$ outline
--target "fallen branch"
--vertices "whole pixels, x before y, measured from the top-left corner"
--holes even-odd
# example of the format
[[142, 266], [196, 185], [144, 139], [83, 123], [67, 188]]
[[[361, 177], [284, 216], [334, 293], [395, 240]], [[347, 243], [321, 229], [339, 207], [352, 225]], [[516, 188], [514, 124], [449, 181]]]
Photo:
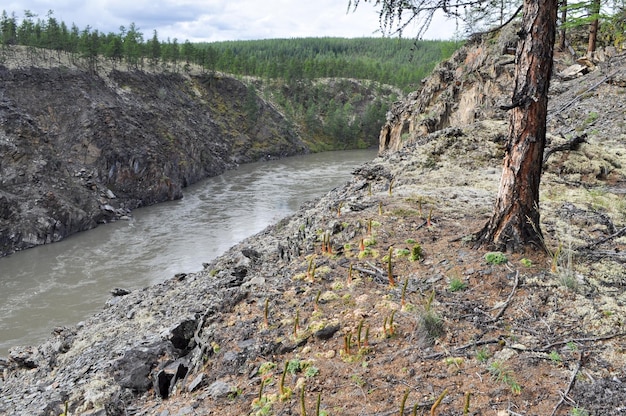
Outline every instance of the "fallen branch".
[[546, 164], [548, 159], [553, 153], [565, 151], [570, 151], [577, 150], [579, 145], [586, 142], [587, 134], [585, 133], [575, 137], [571, 139], [567, 142], [563, 144], [550, 148], [545, 151], [543, 160], [543, 164]]
[[571, 342], [589, 342], [602, 341], [620, 337], [626, 336], [626, 332], [610, 334], [602, 336], [587, 338], [582, 338], [565, 340], [552, 343], [540, 349], [534, 351], [542, 352], [546, 352], [551, 351], [554, 347], [558, 346], [565, 345]]
[[550, 114], [549, 113], [548, 119], [550, 119], [554, 116], [557, 115], [568, 108], [584, 96], [584, 95], [593, 90], [605, 82], [609, 80], [616, 74], [620, 71], [618, 69], [612, 73], [608, 75], [595, 84], [593, 85], [583, 92], [579, 94], [573, 99], [569, 102], [562, 106], [561, 108]]
[[370, 264], [370, 266], [374, 268], [376, 270], [371, 270], [356, 266], [353, 266], [353, 270], [355, 270], [369, 275], [373, 277], [376, 281], [381, 282], [386, 282], [388, 281], [383, 272], [379, 269], [375, 267]]
[[493, 318], [490, 320], [486, 322], [488, 323], [492, 323], [498, 320], [503, 314], [506, 309], [509, 305], [514, 295], [519, 283], [519, 271], [516, 271], [514, 286], [512, 290], [504, 304], [501, 308], [498, 314]]
[[576, 380], [577, 375], [583, 365], [587, 360], [590, 353], [581, 351], [580, 356], [575, 369], [572, 374], [566, 390], [561, 396], [560, 400], [555, 406], [550, 416], [554, 416], [558, 410], [565, 400], [565, 399], [570, 392], [574, 385]]
[[612, 234], [597, 241], [581, 247], [576, 248], [575, 250], [577, 251], [581, 251], [588, 250], [602, 244], [606, 242], [622, 236], [626, 233], [626, 227], [623, 227], [623, 228]]
[[453, 356], [458, 353], [466, 349], [479, 346], [491, 344], [496, 344], [500, 342], [500, 339], [491, 339], [489, 340], [477, 341], [460, 346], [454, 349], [454, 350], [432, 354], [422, 357], [424, 359], [435, 359], [443, 357], [445, 355]]

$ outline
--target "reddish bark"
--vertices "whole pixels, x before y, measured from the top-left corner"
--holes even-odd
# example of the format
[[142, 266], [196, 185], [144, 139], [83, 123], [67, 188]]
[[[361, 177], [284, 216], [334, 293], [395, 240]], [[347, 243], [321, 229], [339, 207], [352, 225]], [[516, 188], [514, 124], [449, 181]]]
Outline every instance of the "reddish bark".
[[600, 0], [594, 0], [591, 7], [591, 13], [595, 16], [594, 20], [590, 23], [590, 29], [588, 41], [588, 45], [587, 54], [590, 59], [596, 50], [597, 33], [599, 28], [599, 21], [598, 16], [600, 12]]
[[493, 215], [477, 236], [480, 244], [501, 250], [516, 251], [530, 244], [544, 246], [540, 226], [539, 199], [539, 188], [542, 170], [542, 162], [546, 139], [546, 123], [549, 81], [551, 76], [558, 4], [557, 0], [525, 0], [524, 4], [522, 26], [519, 35], [516, 57], [516, 78], [511, 111], [508, 141], [501, 180]]

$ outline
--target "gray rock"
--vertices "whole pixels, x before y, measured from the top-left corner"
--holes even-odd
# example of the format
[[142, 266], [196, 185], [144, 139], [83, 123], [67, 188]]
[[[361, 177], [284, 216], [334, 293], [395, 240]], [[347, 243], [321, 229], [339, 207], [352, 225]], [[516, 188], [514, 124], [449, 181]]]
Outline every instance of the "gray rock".
[[207, 390], [208, 394], [215, 400], [226, 397], [234, 390], [232, 386], [222, 381], [218, 380], [210, 385]]
[[206, 377], [205, 373], [200, 373], [195, 377], [187, 387], [188, 392], [192, 392], [196, 390], [202, 386], [204, 384]]

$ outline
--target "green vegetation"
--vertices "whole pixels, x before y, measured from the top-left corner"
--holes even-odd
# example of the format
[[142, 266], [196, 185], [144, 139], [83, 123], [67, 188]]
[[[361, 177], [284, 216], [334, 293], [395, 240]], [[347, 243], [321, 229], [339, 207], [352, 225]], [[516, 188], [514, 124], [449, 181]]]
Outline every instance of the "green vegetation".
[[176, 39], [159, 40], [156, 29], [147, 39], [134, 23], [120, 27], [119, 33], [103, 33], [88, 26], [82, 29], [57, 20], [50, 10], [44, 19], [26, 10], [22, 19], [3, 11], [0, 21], [0, 64], [11, 54], [10, 45], [26, 46], [29, 60], [66, 57], [71, 62], [83, 61], [92, 73], [102, 68], [105, 61], [109, 67], [143, 71], [188, 72], [193, 69], [212, 76], [218, 71], [241, 77], [250, 89], [242, 105], [247, 124], [259, 117], [258, 96], [262, 96], [276, 105], [294, 123], [300, 127], [302, 136], [311, 150], [318, 151], [369, 147], [375, 145], [388, 108], [404, 92], [414, 91], [437, 63], [451, 56], [462, 43], [449, 41], [414, 41], [406, 39], [376, 38], [311, 38], [235, 41], [208, 43], [181, 43]]
[[461, 279], [457, 277], [455, 277], [451, 279], [449, 284], [448, 289], [451, 292], [455, 292], [464, 290], [467, 286], [467, 284]]
[[506, 263], [508, 260], [505, 254], [501, 252], [490, 252], [485, 254], [484, 258], [487, 263], [495, 265], [500, 265]]
[[397, 86], [407, 92], [416, 89], [420, 81], [431, 72], [437, 62], [448, 58], [462, 44], [451, 41], [415, 41], [408, 39], [374, 38], [363, 38], [351, 39], [327, 38], [312, 38], [234, 41], [196, 44], [198, 50], [211, 51], [208, 55], [216, 57], [214, 69], [230, 73], [253, 76], [266, 79], [282, 79], [289, 80], [300, 79], [311, 80], [321, 78], [347, 78], [366, 79], [385, 84]]
[[503, 383], [509, 386], [513, 394], [521, 394], [521, 387], [515, 379], [512, 372], [506, 365], [501, 362], [496, 360], [491, 363], [488, 368], [490, 373], [495, 380]]

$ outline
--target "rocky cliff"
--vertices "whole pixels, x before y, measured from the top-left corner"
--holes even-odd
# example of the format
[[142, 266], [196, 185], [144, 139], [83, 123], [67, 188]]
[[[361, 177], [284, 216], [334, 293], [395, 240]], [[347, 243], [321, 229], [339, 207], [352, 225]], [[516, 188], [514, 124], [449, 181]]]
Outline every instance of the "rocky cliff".
[[[405, 143], [447, 127], [462, 127], [480, 120], [508, 120], [508, 113], [500, 108], [509, 105], [514, 85], [515, 50], [517, 42], [516, 27], [510, 24], [497, 33], [475, 37], [449, 59], [439, 64], [430, 76], [423, 80], [421, 87], [393, 106], [387, 114], [387, 120], [380, 133], [379, 148], [381, 152], [386, 150], [397, 151]], [[594, 61], [584, 58], [578, 61], [567, 52], [556, 51], [554, 73], [551, 83], [551, 122], [556, 121], [555, 114], [565, 102], [564, 92], [568, 87], [563, 83], [590, 72], [599, 78], [609, 76], [610, 82], [619, 84], [624, 82], [622, 70], [612, 71], [615, 67], [619, 68], [624, 58], [613, 46], [597, 50]], [[552, 133], [568, 133], [552, 123]], [[571, 89], [569, 96], [572, 100], [579, 91]], [[581, 126], [571, 126], [570, 131], [582, 130]], [[572, 121], [580, 123], [585, 119]]]
[[112, 70], [105, 75], [61, 66], [46, 68], [0, 66], [0, 256], [36, 245], [58, 241], [66, 236], [124, 216], [137, 207], [182, 197], [182, 188], [203, 178], [220, 173], [236, 164], [303, 153], [308, 150], [296, 131], [275, 108], [256, 96], [251, 97], [245, 85], [230, 77], [210, 75], [153, 74]]

